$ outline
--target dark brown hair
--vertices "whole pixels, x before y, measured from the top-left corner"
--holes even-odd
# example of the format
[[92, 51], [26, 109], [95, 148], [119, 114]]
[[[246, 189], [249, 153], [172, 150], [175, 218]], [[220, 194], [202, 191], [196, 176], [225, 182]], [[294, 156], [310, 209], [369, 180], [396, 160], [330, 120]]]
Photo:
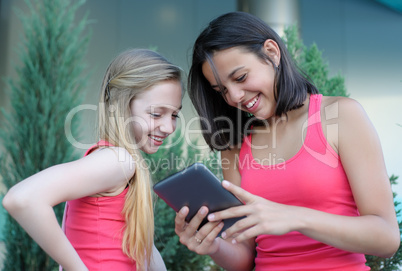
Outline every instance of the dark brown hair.
[[[275, 115], [280, 116], [303, 105], [308, 93], [313, 94], [319, 93], [317, 88], [303, 76], [294, 63], [287, 50], [285, 45], [276, 32], [260, 19], [250, 14], [243, 12], [232, 12], [220, 16], [209, 23], [198, 37], [194, 45], [192, 63], [189, 74], [189, 95], [201, 119], [201, 126], [204, 138], [212, 150], [224, 150], [240, 143], [251, 125], [257, 126], [262, 124], [248, 113], [227, 104], [223, 96], [218, 92], [212, 89], [202, 72], [202, 66], [205, 61], [210, 61], [213, 53], [219, 51], [233, 47], [239, 47], [254, 54], [264, 61], [269, 61], [275, 69], [275, 94], [276, 103]], [[278, 68], [273, 62], [263, 51], [263, 46], [266, 39], [271, 39], [277, 43], [281, 54], [281, 58]]]

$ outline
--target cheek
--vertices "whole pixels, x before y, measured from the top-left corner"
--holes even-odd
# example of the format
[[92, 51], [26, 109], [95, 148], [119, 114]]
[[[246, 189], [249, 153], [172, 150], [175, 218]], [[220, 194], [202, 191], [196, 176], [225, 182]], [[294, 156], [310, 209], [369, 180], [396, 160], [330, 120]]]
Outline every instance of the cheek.
[[135, 139], [135, 140], [138, 144], [139, 140], [140, 142], [142, 137], [143, 132], [143, 128], [138, 123], [134, 123], [132, 126], [133, 132]]
[[224, 97], [222, 94], [222, 98], [225, 102], [226, 103], [231, 106], [234, 107], [236, 107], [237, 109], [238, 105], [237, 104], [233, 102], [231, 98], [229, 93], [226, 93]]
[[134, 134], [135, 137], [137, 141], [139, 140], [145, 135], [149, 133], [150, 123], [146, 120], [144, 118], [140, 118], [136, 117], [134, 121], [132, 123], [132, 127]]

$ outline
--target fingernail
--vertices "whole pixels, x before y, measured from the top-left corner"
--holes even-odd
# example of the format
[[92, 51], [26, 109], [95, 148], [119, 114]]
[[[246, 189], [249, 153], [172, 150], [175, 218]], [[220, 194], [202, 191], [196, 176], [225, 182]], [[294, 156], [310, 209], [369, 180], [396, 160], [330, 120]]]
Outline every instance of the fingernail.
[[181, 214], [185, 214], [186, 210], [185, 212], [185, 208], [182, 208], [180, 211]]
[[214, 214], [210, 214], [209, 216], [208, 214], [208, 219], [209, 221], [214, 220], [215, 216]]
[[236, 240], [234, 238], [232, 241], [232, 244], [237, 244]]
[[226, 232], [222, 232], [221, 237], [224, 239], [226, 239], [227, 235]]
[[205, 215], [207, 212], [206, 208], [201, 208], [200, 213], [201, 215]]
[[230, 182], [229, 182], [225, 180], [224, 181], [223, 179], [222, 184], [224, 187], [229, 187], [230, 186]]

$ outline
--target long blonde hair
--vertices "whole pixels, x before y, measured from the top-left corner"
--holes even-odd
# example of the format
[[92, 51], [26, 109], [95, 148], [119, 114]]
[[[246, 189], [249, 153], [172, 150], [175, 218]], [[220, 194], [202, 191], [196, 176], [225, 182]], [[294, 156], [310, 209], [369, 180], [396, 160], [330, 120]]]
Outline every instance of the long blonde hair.
[[151, 188], [151, 179], [149, 171], [144, 162], [140, 151], [136, 146], [135, 138], [130, 125], [127, 121], [131, 116], [130, 103], [138, 94], [163, 81], [170, 80], [178, 80], [181, 84], [181, 69], [167, 61], [164, 57], [155, 52], [145, 49], [133, 49], [124, 52], [117, 56], [110, 64], [104, 77], [101, 91], [99, 115], [99, 138], [107, 141], [113, 145], [122, 147], [129, 151], [135, 162], [135, 173], [129, 182], [129, 189], [126, 196], [123, 212], [126, 223], [123, 236], [122, 249], [126, 255], [136, 261], [138, 269], [143, 270], [149, 265], [151, 259], [154, 237], [154, 219]]

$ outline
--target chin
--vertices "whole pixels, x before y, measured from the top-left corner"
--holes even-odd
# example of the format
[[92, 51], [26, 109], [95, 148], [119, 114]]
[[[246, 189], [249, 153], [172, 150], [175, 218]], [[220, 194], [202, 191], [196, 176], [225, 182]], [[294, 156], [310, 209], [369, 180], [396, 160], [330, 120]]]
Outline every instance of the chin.
[[147, 147], [141, 150], [144, 152], [148, 154], [152, 154], [156, 153], [159, 149], [159, 147], [148, 147], [150, 146]]
[[261, 112], [259, 115], [258, 113], [254, 115], [254, 117], [260, 120], [266, 120], [274, 116], [275, 115], [274, 112]]
[[266, 116], [258, 115], [254, 115], [255, 118], [259, 120], [266, 120], [272, 116]]

